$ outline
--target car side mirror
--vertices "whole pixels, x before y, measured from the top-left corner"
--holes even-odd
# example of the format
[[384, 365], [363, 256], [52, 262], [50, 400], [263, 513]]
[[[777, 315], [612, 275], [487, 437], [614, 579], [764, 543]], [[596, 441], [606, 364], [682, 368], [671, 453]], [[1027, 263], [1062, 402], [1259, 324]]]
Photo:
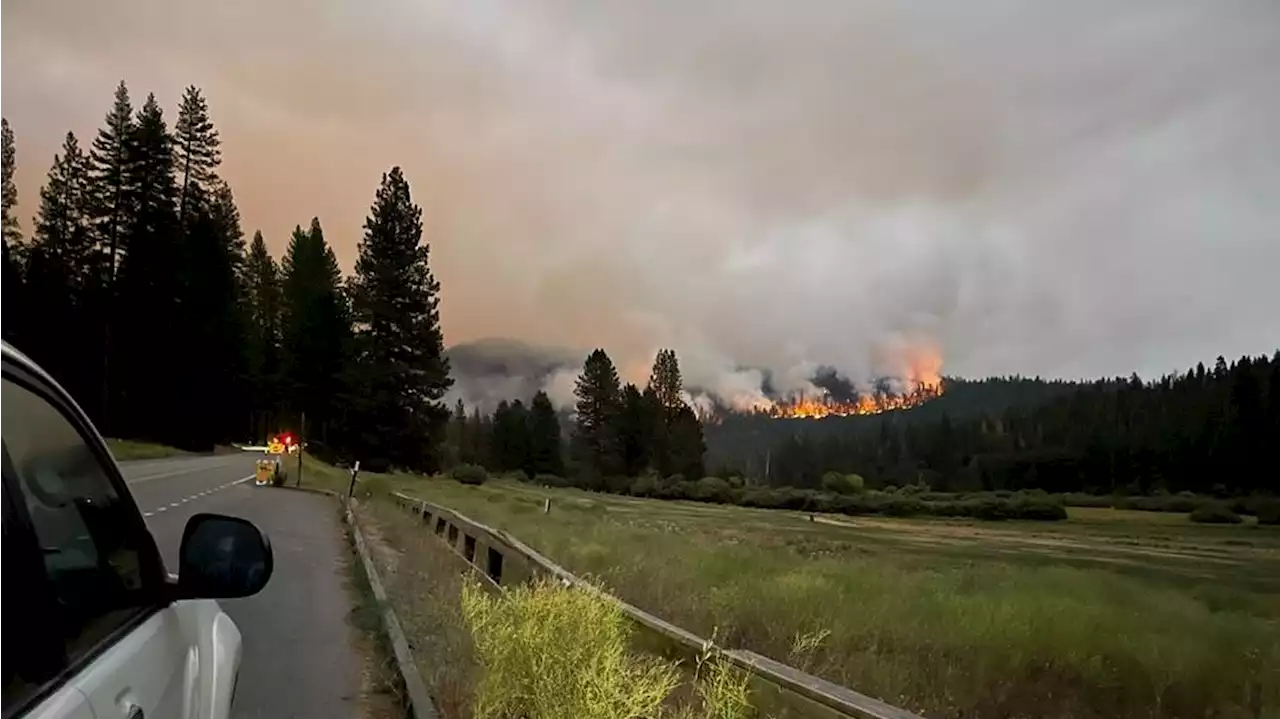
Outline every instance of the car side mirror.
[[177, 592], [179, 598], [238, 598], [256, 594], [265, 586], [273, 571], [273, 556], [269, 540], [255, 525], [244, 519], [216, 514], [202, 513], [191, 516], [184, 530], [180, 551]]

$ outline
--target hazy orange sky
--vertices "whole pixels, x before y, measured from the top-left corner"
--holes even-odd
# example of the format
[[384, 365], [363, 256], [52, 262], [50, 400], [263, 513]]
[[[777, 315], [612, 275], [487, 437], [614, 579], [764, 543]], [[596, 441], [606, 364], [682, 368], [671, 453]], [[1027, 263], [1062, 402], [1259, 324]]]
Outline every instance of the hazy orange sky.
[[260, 228], [277, 257], [292, 227], [318, 215], [345, 268], [350, 268], [379, 173], [401, 164], [425, 213], [449, 344], [495, 335], [575, 348], [604, 345], [625, 365], [643, 366], [661, 344], [677, 347], [692, 379], [713, 382], [738, 363], [803, 374], [817, 362], [867, 377], [921, 345], [941, 348], [948, 373], [1157, 374], [1221, 354], [1271, 352], [1280, 342], [1280, 151], [1279, 128], [1280, 6], [1271, 0], [1047, 3], [709, 0], [637, 2], [613, 0], [388, 0], [288, 2], [273, 0], [5, 0], [3, 11], [3, 111], [17, 133], [22, 225], [29, 230], [39, 184], [66, 129], [89, 143], [120, 79], [127, 79], [137, 105], [153, 90], [172, 119], [183, 85], [203, 87], [224, 144], [224, 174], [235, 191], [247, 235]]

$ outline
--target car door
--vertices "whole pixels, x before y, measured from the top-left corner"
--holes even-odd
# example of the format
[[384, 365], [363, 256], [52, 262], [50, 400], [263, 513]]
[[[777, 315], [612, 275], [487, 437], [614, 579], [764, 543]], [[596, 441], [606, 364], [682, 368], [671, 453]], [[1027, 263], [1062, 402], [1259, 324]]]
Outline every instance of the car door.
[[[117, 469], [77, 408], [39, 377], [6, 365], [0, 398], [3, 408], [0, 430], [3, 434], [5, 509], [5, 645], [41, 641], [52, 645], [17, 684], [12, 697], [6, 669], [4, 716], [75, 717], [87, 716], [74, 698], [77, 691], [97, 719], [189, 716], [193, 710], [198, 667], [197, 650], [174, 609], [163, 599], [166, 574], [150, 534]], [[9, 565], [11, 523], [22, 557], [16, 568], [26, 567], [30, 592], [14, 592]], [[32, 607], [30, 620], [10, 619], [10, 597], [27, 593]]]

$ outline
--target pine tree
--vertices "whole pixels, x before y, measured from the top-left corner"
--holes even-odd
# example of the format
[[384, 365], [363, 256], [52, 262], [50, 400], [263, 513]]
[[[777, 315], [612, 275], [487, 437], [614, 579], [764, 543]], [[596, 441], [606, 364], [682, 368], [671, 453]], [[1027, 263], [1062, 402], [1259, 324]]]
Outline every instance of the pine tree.
[[668, 435], [670, 439], [669, 459], [671, 472], [685, 476], [689, 480], [700, 478], [704, 473], [704, 459], [706, 448], [701, 424], [691, 408], [684, 404], [671, 414], [668, 427]]
[[493, 445], [498, 471], [506, 472], [520, 470], [529, 473], [529, 449], [530, 445], [528, 413], [522, 402], [518, 399], [510, 403], [504, 401], [500, 402], [493, 416]]
[[122, 79], [116, 90], [112, 107], [92, 144], [90, 155], [96, 231], [101, 250], [106, 256], [107, 285], [113, 285], [120, 258], [121, 239], [130, 211], [127, 199], [131, 189], [130, 167], [132, 152], [131, 146], [135, 138], [133, 110], [126, 84]]
[[621, 405], [617, 423], [617, 432], [621, 448], [624, 475], [633, 476], [641, 474], [650, 464], [650, 453], [652, 448], [655, 407], [634, 384], [627, 383], [622, 390]]
[[96, 394], [95, 382], [100, 365], [94, 355], [80, 349], [85, 336], [94, 336], [90, 319], [93, 315], [97, 275], [97, 257], [93, 246], [87, 197], [88, 189], [88, 163], [73, 133], [67, 133], [61, 154], [55, 156], [45, 184], [40, 191], [40, 204], [31, 245], [27, 250], [26, 296], [32, 307], [40, 307], [40, 321], [32, 324], [23, 347], [93, 413]]
[[460, 396], [456, 401], [453, 412], [447, 425], [443, 464], [446, 469], [459, 464], [471, 464], [476, 463], [471, 455], [467, 433], [467, 416], [465, 406]]
[[247, 314], [247, 372], [249, 400], [252, 416], [251, 436], [255, 441], [264, 440], [279, 429], [277, 415], [282, 397], [279, 389], [280, 377], [280, 334], [281, 294], [279, 268], [267, 249], [261, 231], [254, 234], [246, 262], [245, 283]]
[[620, 409], [621, 391], [615, 366], [603, 349], [596, 349], [587, 358], [575, 386], [576, 406], [576, 419], [574, 431], [574, 449], [582, 468], [587, 475], [589, 484], [598, 484], [604, 477], [616, 475], [623, 471], [622, 450], [617, 433], [617, 420]]
[[677, 410], [680, 406], [684, 405], [682, 380], [678, 360], [674, 351], [670, 349], [661, 349], [656, 355], [649, 380], [648, 388], [653, 390], [662, 408], [669, 410]]
[[207, 104], [199, 89], [189, 85], [184, 92], [178, 112], [174, 133], [174, 145], [179, 193], [178, 205], [180, 221], [185, 228], [190, 218], [194, 197], [211, 197], [215, 190], [216, 170], [221, 160], [219, 136], [209, 117]]
[[[296, 430], [306, 432], [307, 441], [327, 445], [360, 441], [352, 435], [375, 431], [370, 427], [351, 427], [348, 432], [342, 432], [342, 419], [346, 410], [347, 366], [351, 343], [351, 319], [335, 254], [325, 241], [318, 218], [313, 218], [309, 232], [296, 226], [282, 262], [282, 311], [281, 315], [282, 385], [285, 389], [284, 402]], [[356, 457], [368, 462], [387, 458], [365, 455]], [[339, 454], [347, 455], [349, 446], [332, 446]], [[306, 427], [300, 426], [305, 413]]]
[[429, 245], [422, 240], [421, 209], [412, 202], [409, 185], [398, 166], [384, 175], [365, 225], [365, 234], [360, 243], [353, 286], [359, 360], [361, 421], [376, 432], [365, 436], [367, 450], [388, 458], [396, 465], [431, 471], [439, 465], [438, 450], [449, 413], [441, 398], [452, 384], [444, 351], [439, 312], [439, 285], [429, 267]]
[[677, 417], [686, 407], [683, 397], [683, 386], [677, 357], [673, 350], [663, 348], [656, 355], [646, 392], [650, 403], [648, 450], [650, 463], [661, 474], [665, 476], [678, 472], [673, 461], [674, 441], [672, 429]]
[[2, 323], [4, 339], [21, 347], [23, 336], [29, 317], [21, 310], [26, 307], [23, 253], [21, 234], [15, 211], [18, 199], [14, 177], [16, 170], [16, 149], [14, 135], [7, 119], [3, 119], [0, 135], [0, 151], [2, 175], [2, 186], [0, 192], [3, 209], [2, 233], [3, 273], [0, 285], [3, 289], [3, 314]]
[[[117, 204], [104, 214], [102, 201], [117, 199], [104, 153], [108, 147], [101, 132], [93, 152], [100, 231], [117, 231], [109, 243], [107, 264], [116, 256], [119, 264], [107, 292], [116, 296], [109, 307], [111, 327], [110, 383], [114, 391], [106, 414], [122, 435], [144, 437], [182, 445], [190, 445], [189, 426], [167, 420], [174, 396], [180, 396], [184, 366], [173, 361], [170, 352], [153, 352], [157, 328], [177, 330], [169, 351], [185, 358], [192, 350], [179, 311], [180, 288], [183, 280], [180, 252], [176, 240], [175, 188], [172, 173], [172, 146], [169, 131], [154, 95], [149, 95], [133, 122], [123, 125], [130, 134], [114, 146], [125, 148], [125, 157]], [[122, 83], [117, 95], [118, 105], [128, 99]]]
[[225, 182], [215, 178], [212, 182], [211, 194], [200, 203], [190, 206], [187, 230], [181, 238], [179, 300], [181, 334], [185, 336], [190, 358], [180, 366], [182, 394], [191, 405], [206, 408], [183, 427], [188, 433], [187, 446], [200, 447], [238, 439], [248, 428], [243, 423], [247, 401], [247, 319], [241, 309], [243, 268], [245, 263], [243, 234], [233, 194]]
[[530, 465], [528, 472], [531, 478], [544, 473], [563, 477], [564, 469], [559, 418], [547, 394], [541, 390], [533, 396], [529, 414], [529, 459]]
[[21, 242], [21, 230], [15, 211], [18, 199], [16, 186], [14, 178], [16, 170], [16, 147], [14, 134], [6, 118], [0, 120], [2, 127], [0, 135], [0, 168], [2, 175], [0, 182], [0, 191], [3, 214], [1, 225], [2, 229], [4, 246], [8, 248]]

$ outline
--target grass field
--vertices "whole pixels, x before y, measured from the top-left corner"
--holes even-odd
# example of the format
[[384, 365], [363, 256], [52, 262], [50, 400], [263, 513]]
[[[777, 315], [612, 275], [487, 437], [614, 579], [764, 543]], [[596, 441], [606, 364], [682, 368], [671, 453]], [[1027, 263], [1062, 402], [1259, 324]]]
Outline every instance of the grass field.
[[108, 447], [117, 461], [151, 459], [180, 456], [186, 453], [181, 450], [164, 445], [134, 440], [112, 439], [105, 439]]
[[[727, 646], [749, 648], [931, 717], [1280, 717], [1280, 531], [1272, 527], [1194, 525], [1183, 516], [1099, 509], [1073, 510], [1070, 521], [1051, 524], [831, 517], [726, 506], [646, 500], [497, 481], [473, 488], [445, 479], [375, 477], [365, 486], [377, 493], [396, 487], [512, 532], [577, 573], [597, 577], [621, 597]], [[545, 497], [553, 499], [550, 515], [540, 511]]]
[[[1280, 535], [1267, 529], [1204, 527], [1115, 516], [1093, 510], [1074, 522], [1048, 529], [1041, 524], [988, 526], [958, 522], [831, 518], [812, 523], [803, 515], [694, 504], [665, 503], [501, 483], [474, 488], [442, 480], [422, 482], [415, 493], [509, 530], [579, 573], [597, 576], [627, 600], [727, 645], [748, 647], [852, 687], [934, 716], [1259, 716], [1278, 711]], [[551, 515], [542, 515], [539, 506], [547, 494], [554, 499]]]

